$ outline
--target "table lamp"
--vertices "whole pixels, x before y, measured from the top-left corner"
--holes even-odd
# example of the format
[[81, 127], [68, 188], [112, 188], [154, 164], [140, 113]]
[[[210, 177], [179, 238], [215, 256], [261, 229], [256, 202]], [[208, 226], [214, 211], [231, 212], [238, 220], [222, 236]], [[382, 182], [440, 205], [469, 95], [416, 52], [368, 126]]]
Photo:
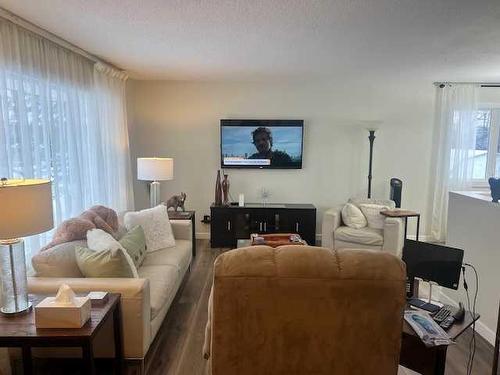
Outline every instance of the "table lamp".
[[51, 183], [49, 180], [36, 179], [10, 180], [3, 179], [0, 183], [0, 279], [2, 283], [3, 303], [0, 311], [5, 314], [16, 314], [29, 310], [31, 305], [28, 299], [25, 251], [23, 237], [34, 235], [50, 230], [53, 226], [53, 217]]
[[160, 202], [160, 181], [171, 180], [173, 179], [173, 165], [174, 163], [172, 158], [137, 158], [137, 175], [139, 180], [151, 181], [150, 186], [150, 206], [153, 207], [157, 206]]

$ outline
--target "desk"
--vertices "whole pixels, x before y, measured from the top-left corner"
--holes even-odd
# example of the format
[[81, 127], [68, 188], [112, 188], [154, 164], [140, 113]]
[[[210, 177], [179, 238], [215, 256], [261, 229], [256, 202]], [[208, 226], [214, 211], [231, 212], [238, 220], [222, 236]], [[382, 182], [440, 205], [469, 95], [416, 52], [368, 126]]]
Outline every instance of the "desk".
[[[440, 346], [427, 348], [408, 323], [404, 320], [403, 325], [403, 329], [400, 359], [400, 364], [412, 370], [420, 373], [424, 375], [444, 375], [445, 373], [447, 346]], [[450, 337], [455, 340], [480, 317], [477, 313], [473, 319], [470, 311], [466, 311], [463, 322], [457, 322], [447, 331]]]
[[[123, 357], [122, 324], [121, 318], [120, 295], [109, 293], [107, 303], [91, 307], [91, 317], [82, 328], [50, 328], [40, 329], [35, 327], [35, 314], [33, 310], [24, 314], [12, 316], [0, 315], [0, 347], [22, 347], [22, 354], [24, 374], [28, 375], [33, 373], [33, 367], [31, 353], [31, 347], [82, 347], [84, 374], [95, 374], [93, 351], [93, 341], [96, 335], [102, 327], [104, 322], [112, 316], [113, 320], [116, 374], [122, 374]], [[34, 306], [46, 296], [30, 295], [30, 300]]]

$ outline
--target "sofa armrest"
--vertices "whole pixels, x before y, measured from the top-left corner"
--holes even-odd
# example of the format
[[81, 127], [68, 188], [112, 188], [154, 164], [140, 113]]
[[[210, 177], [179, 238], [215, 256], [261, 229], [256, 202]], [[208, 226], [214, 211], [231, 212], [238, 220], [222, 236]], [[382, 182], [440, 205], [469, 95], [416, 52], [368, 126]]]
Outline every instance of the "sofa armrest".
[[322, 229], [322, 239], [321, 246], [324, 247], [334, 249], [334, 232], [341, 224], [341, 211], [343, 206], [340, 206], [336, 208], [331, 208], [324, 212], [323, 216]]
[[384, 230], [384, 237], [383, 250], [388, 251], [401, 258], [404, 241], [404, 226], [403, 219], [399, 218], [393, 218], [389, 217], [385, 219]]
[[191, 240], [192, 238], [192, 224], [191, 220], [170, 220], [171, 225], [174, 236], [175, 239], [184, 240]]
[[76, 293], [86, 293], [92, 291], [103, 291], [121, 294], [121, 303], [124, 346], [124, 354], [126, 358], [144, 358], [151, 342], [151, 313], [149, 280], [145, 279], [123, 278], [60, 278], [38, 277], [28, 277], [28, 289], [30, 293], [39, 294], [55, 294], [62, 283], [66, 284], [72, 288]]

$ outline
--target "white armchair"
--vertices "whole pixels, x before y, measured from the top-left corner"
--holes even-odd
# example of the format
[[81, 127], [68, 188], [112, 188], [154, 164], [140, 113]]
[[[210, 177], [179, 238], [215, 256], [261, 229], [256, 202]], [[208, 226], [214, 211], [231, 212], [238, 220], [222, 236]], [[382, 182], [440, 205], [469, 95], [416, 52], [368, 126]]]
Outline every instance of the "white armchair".
[[[351, 248], [362, 249], [375, 249], [388, 251], [398, 256], [401, 256], [404, 240], [404, 224], [402, 219], [398, 218], [385, 218], [384, 229], [375, 229], [367, 227], [356, 229], [345, 226], [342, 220], [341, 212], [343, 205], [338, 207], [329, 209], [324, 213], [322, 225], [322, 247], [327, 247], [333, 249]], [[357, 199], [351, 198], [348, 202], [358, 206], [364, 203], [368, 203], [384, 205], [392, 208], [396, 207], [394, 201], [390, 200], [366, 199]]]

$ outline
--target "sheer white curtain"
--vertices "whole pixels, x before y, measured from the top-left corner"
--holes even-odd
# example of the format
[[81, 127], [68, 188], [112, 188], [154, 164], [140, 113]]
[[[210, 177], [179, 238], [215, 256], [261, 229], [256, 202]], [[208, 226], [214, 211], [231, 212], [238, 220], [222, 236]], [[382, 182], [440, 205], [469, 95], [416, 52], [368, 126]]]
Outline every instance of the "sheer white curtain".
[[448, 204], [448, 191], [470, 189], [472, 184], [474, 152], [475, 148], [475, 136], [474, 117], [478, 107], [478, 85], [472, 84], [447, 84], [444, 88], [437, 87], [436, 102], [435, 133], [433, 173], [434, 193], [433, 197], [431, 231], [433, 238], [442, 241], [446, 240]]
[[[79, 213], [94, 204], [103, 204], [119, 210], [132, 208], [132, 191], [127, 128], [125, 117], [124, 84], [126, 77], [110, 70], [98, 69], [93, 62], [7, 21], [0, 18], [0, 177], [15, 178], [51, 178], [53, 182], [53, 204], [56, 224]], [[27, 251], [36, 251], [48, 241], [49, 233], [27, 239]]]
[[127, 121], [125, 88], [126, 74], [101, 64], [94, 64], [94, 81], [96, 93], [98, 121], [99, 125], [100, 149], [102, 160], [106, 161], [107, 167], [100, 170], [102, 180], [100, 195], [110, 206], [120, 211], [133, 208], [133, 186], [130, 161], [129, 143]]

